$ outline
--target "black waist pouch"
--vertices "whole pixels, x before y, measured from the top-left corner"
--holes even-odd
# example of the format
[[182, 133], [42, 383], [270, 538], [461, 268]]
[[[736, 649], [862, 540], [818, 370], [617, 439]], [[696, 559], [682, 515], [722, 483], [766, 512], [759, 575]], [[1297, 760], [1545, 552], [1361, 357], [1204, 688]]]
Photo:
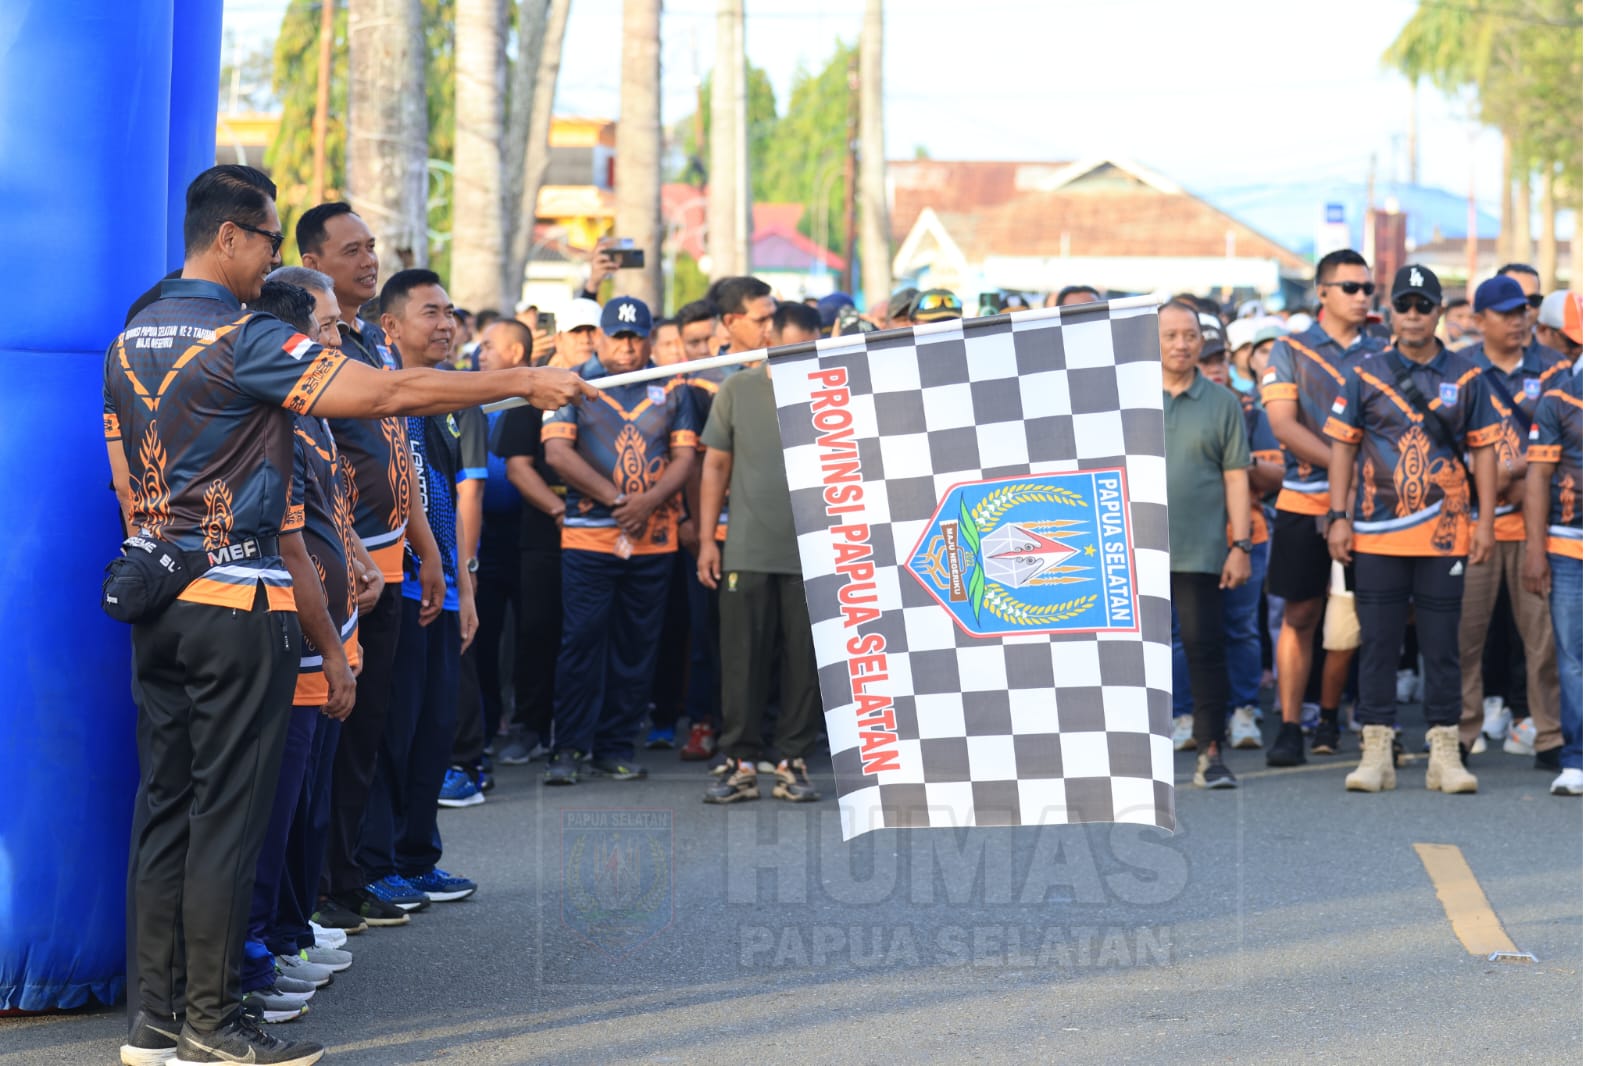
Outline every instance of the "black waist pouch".
[[160, 615], [179, 595], [190, 582], [190, 574], [185, 570], [183, 552], [161, 541], [135, 534], [123, 542], [121, 555], [108, 564], [102, 588], [102, 608], [112, 618], [127, 624], [148, 621]]

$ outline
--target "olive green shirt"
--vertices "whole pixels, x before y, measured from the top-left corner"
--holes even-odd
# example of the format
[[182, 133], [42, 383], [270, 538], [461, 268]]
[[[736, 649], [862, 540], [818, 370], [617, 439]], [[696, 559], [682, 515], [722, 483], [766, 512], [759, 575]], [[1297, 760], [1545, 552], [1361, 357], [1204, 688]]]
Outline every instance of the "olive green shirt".
[[1213, 384], [1197, 371], [1189, 388], [1176, 396], [1164, 392], [1170, 571], [1221, 574], [1228, 550], [1225, 530], [1227, 519], [1223, 471], [1247, 469], [1251, 460], [1240, 403], [1227, 388]]
[[729, 492], [728, 530], [722, 563], [723, 572], [747, 571], [798, 576], [802, 571], [788, 489], [772, 383], [764, 365], [739, 371], [723, 381], [713, 403], [700, 441], [708, 448], [732, 454], [733, 462]]

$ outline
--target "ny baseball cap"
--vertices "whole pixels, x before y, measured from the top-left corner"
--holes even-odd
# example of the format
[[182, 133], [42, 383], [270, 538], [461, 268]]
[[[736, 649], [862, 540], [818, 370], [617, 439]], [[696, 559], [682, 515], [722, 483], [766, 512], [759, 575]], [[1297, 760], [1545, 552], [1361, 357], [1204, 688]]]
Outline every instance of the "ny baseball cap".
[[1228, 350], [1221, 321], [1218, 317], [1207, 312], [1199, 312], [1197, 316], [1199, 320], [1202, 343], [1202, 350], [1199, 358], [1203, 360], [1225, 354]]
[[649, 337], [653, 328], [653, 318], [647, 305], [639, 299], [629, 296], [619, 296], [611, 299], [605, 304], [600, 317], [600, 328], [607, 336], [614, 337], [624, 333], [632, 333], [641, 337]]
[[1490, 310], [1503, 313], [1527, 306], [1528, 300], [1520, 284], [1513, 278], [1507, 275], [1500, 275], [1487, 279], [1479, 285], [1474, 295], [1473, 307], [1475, 312]]
[[598, 328], [601, 315], [601, 308], [595, 301], [585, 298], [578, 298], [571, 301], [559, 310], [556, 317], [557, 332], [568, 332], [581, 328]]
[[1443, 303], [1441, 282], [1429, 268], [1418, 265], [1405, 265], [1398, 270], [1394, 278], [1391, 290], [1391, 297], [1396, 299], [1402, 296], [1415, 294], [1424, 296], [1437, 306]]
[[1569, 290], [1555, 290], [1546, 296], [1539, 310], [1538, 322], [1563, 334], [1579, 345], [1583, 344], [1582, 297]]

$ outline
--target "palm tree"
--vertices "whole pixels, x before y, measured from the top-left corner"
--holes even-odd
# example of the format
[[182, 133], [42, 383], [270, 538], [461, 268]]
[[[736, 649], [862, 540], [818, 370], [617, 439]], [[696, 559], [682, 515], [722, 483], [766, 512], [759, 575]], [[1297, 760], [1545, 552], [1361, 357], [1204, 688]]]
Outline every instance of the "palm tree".
[[506, 247], [504, 236], [504, 100], [508, 22], [506, 0], [455, 0], [455, 84], [454, 193], [451, 280], [452, 295], [457, 305], [475, 310], [492, 309], [508, 314], [513, 308], [505, 306], [503, 288]]
[[520, 0], [517, 10], [518, 51], [512, 79], [506, 143], [506, 174], [504, 182], [503, 230], [506, 250], [503, 261], [502, 303], [512, 307], [520, 300], [527, 263], [531, 254], [538, 196], [549, 162], [549, 137], [556, 83], [571, 0]]
[[643, 299], [652, 309], [661, 310], [662, 276], [660, 259], [662, 230], [661, 209], [660, 30], [661, 0], [624, 0], [621, 87], [621, 105], [617, 130], [616, 179], [618, 234], [633, 239], [645, 252], [645, 269], [625, 271], [617, 274], [616, 291]]
[[348, 22], [350, 57], [349, 120], [347, 137], [349, 200], [375, 233], [382, 275], [404, 268], [428, 264], [427, 210], [427, 159], [428, 125], [422, 8], [419, 0], [350, 0]]

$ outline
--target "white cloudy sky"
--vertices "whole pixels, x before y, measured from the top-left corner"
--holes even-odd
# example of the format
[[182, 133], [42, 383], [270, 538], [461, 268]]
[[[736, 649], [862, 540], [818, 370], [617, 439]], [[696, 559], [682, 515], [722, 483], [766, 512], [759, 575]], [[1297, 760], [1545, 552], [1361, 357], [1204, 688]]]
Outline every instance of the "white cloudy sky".
[[[890, 158], [908, 157], [921, 144], [936, 158], [1066, 160], [1105, 155], [1132, 158], [1194, 188], [1313, 178], [1364, 181], [1374, 152], [1380, 177], [1401, 176], [1410, 93], [1404, 79], [1383, 69], [1379, 56], [1415, 8], [1413, 0], [1348, 0], [1316, 6], [1257, 0], [886, 0], [886, 125]], [[860, 32], [861, 0], [747, 0], [747, 48], [753, 62], [769, 71], [782, 100], [796, 67], [819, 68], [838, 38], [851, 39]], [[560, 112], [615, 115], [618, 104], [621, 0], [574, 0], [556, 106]], [[1499, 192], [1498, 139], [1491, 131], [1474, 137], [1466, 106], [1424, 87], [1421, 100], [1421, 181], [1464, 194], [1472, 167], [1480, 196], [1493, 203]], [[669, 122], [692, 109], [697, 76], [708, 69], [715, 49], [714, 0], [665, 0], [663, 22], [664, 113]], [[246, 42], [273, 38], [287, 0], [225, 0], [225, 28]]]

